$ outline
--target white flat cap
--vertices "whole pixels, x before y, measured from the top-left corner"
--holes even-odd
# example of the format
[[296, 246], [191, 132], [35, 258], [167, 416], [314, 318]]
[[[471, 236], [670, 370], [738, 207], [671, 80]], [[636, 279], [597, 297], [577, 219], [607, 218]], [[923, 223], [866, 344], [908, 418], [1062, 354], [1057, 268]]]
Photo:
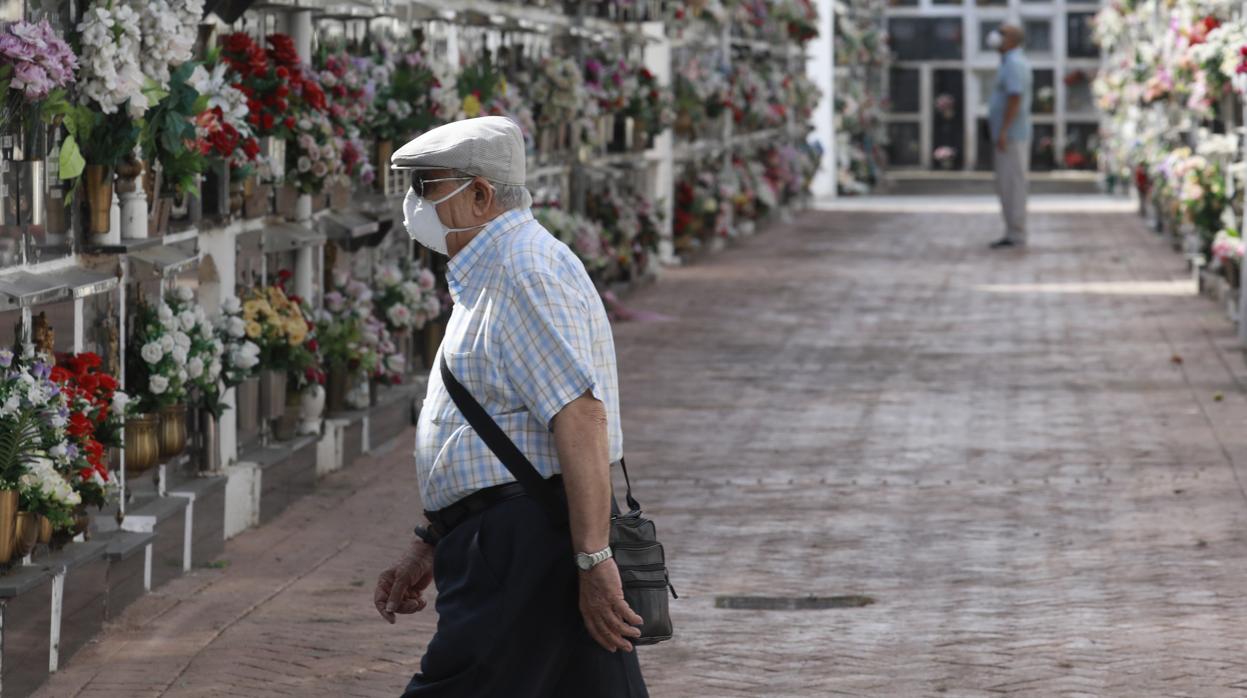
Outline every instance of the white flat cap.
[[458, 121], [435, 128], [410, 141], [393, 153], [390, 164], [393, 169], [453, 169], [498, 183], [521, 186], [526, 184], [526, 159], [524, 138], [520, 127], [511, 119], [500, 116], [486, 116]]

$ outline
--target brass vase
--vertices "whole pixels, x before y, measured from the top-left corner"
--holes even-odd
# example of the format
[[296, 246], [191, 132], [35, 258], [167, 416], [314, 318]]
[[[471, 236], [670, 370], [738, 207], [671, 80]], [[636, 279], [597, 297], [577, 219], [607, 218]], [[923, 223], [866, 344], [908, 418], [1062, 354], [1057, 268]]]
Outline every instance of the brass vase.
[[19, 494], [17, 490], [0, 490], [0, 564], [8, 563], [13, 560], [16, 540], [15, 533], [19, 502]]
[[46, 516], [40, 515], [39, 518], [38, 543], [46, 545], [51, 542], [53, 531], [52, 523]]
[[188, 436], [186, 423], [187, 415], [187, 407], [183, 404], [176, 404], [162, 408], [159, 414], [159, 456], [164, 459], [171, 458], [181, 454], [186, 448]]
[[124, 450], [127, 475], [138, 475], [158, 464], [160, 457], [160, 444], [159, 437], [160, 415], [156, 413], [136, 414], [126, 419], [124, 431], [125, 446]]
[[39, 523], [37, 514], [23, 511], [18, 513], [16, 517], [14, 554], [15, 558], [23, 558], [31, 553], [38, 541], [39, 533]]
[[113, 190], [111, 169], [102, 165], [86, 165], [85, 170], [85, 179], [86, 197], [88, 208], [88, 231], [94, 235], [103, 235], [108, 233], [110, 229], [110, 212]]

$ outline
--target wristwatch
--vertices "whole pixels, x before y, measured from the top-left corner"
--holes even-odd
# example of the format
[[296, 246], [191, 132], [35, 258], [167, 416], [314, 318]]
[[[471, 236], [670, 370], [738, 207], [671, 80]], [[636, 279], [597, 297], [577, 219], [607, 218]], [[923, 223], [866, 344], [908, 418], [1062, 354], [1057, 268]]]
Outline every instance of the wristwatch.
[[613, 557], [613, 550], [608, 546], [602, 550], [594, 553], [588, 553], [578, 552], [575, 556], [575, 563], [579, 570], [586, 572], [592, 569], [598, 565]]

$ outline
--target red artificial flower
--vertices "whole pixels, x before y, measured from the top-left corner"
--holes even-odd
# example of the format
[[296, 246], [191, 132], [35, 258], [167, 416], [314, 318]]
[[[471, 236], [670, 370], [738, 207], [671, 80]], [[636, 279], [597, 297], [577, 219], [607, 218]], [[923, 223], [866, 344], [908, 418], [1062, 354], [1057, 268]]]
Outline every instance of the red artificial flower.
[[284, 126], [288, 129], [293, 130], [295, 127], [295, 120], [293, 117], [287, 116], [283, 121]]
[[325, 111], [327, 107], [326, 99], [324, 93], [316, 83], [306, 80], [303, 84], [303, 97], [306, 104], [310, 107], [318, 111]]
[[278, 66], [275, 71], [278, 78], [284, 80], [290, 77], [290, 71], [286, 67], [282, 66]]
[[259, 148], [257, 140], [253, 138], [247, 138], [242, 144], [242, 148], [244, 153], [249, 160], [253, 160], [259, 153]]
[[85, 352], [79, 354], [75, 357], [84, 367], [91, 369], [99, 368], [102, 364], [102, 360], [100, 356], [93, 352]]
[[314, 338], [307, 340], [306, 345], [308, 350], [314, 353], [318, 351], [319, 347], [318, 341]]
[[101, 388], [110, 392], [117, 390], [119, 386], [117, 380], [109, 374], [105, 373], [97, 374]]
[[267, 131], [272, 129], [274, 124], [274, 116], [270, 113], [264, 112], [261, 117], [262, 124], [261, 126], [262, 130]]
[[267, 37], [267, 42], [270, 48], [268, 54], [278, 66], [295, 67], [301, 63], [292, 38], [285, 34], [272, 34]]
[[80, 412], [75, 412], [70, 414], [67, 430], [70, 435], [79, 438], [85, 438], [93, 434], [94, 426], [88, 417], [84, 414]]
[[62, 384], [67, 382], [73, 378], [73, 374], [66, 368], [58, 364], [57, 366], [53, 367], [48, 378], [53, 382], [58, 384]]
[[279, 112], [284, 112], [288, 109], [288, 105], [285, 99], [279, 97], [275, 99], [273, 105], [274, 109]]
[[100, 387], [100, 380], [98, 374], [84, 373], [78, 377], [78, 383], [81, 388], [91, 394], [96, 393]]
[[92, 475], [97, 471], [93, 468], [82, 468], [79, 472], [79, 476], [82, 481], [89, 481], [92, 477]]
[[291, 279], [293, 275], [289, 269], [282, 269], [278, 271], [277, 276], [278, 281], [283, 284]]
[[260, 115], [255, 112], [250, 112], [247, 117], [248, 122], [255, 126], [258, 126], [260, 122]]

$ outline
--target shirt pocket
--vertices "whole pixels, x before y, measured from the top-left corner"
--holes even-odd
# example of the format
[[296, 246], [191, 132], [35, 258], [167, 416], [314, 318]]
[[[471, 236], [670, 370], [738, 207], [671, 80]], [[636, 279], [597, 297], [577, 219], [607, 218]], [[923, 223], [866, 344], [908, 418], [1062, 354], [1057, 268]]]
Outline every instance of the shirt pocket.
[[[516, 395], [508, 386], [507, 378], [496, 361], [486, 352], [477, 350], [468, 352], [444, 352], [445, 359], [454, 376], [489, 414], [495, 416], [511, 412], [519, 408]], [[439, 423], [463, 424], [467, 422], [447, 392], [432, 413], [433, 421]], [[440, 390], [445, 391], [444, 385]]]

